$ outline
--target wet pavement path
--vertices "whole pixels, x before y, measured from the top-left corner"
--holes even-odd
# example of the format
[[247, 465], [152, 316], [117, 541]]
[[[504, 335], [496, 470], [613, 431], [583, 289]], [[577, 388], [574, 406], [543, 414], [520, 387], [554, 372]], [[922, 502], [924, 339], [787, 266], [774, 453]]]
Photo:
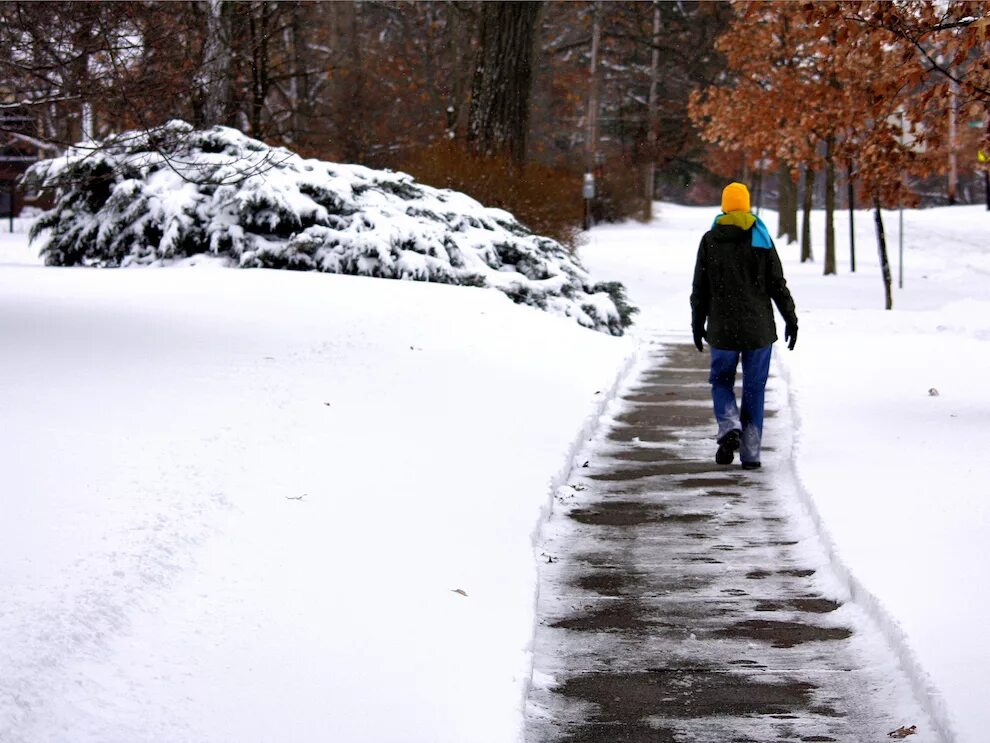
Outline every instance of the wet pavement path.
[[629, 382], [568, 484], [558, 494], [542, 536], [540, 588], [532, 686], [527, 706], [526, 743], [664, 743], [668, 741], [880, 741], [901, 725], [918, 725], [913, 743], [938, 740], [883, 636], [832, 572], [810, 520], [797, 503], [789, 460], [790, 420], [778, 381], [770, 382], [763, 470], [750, 471], [714, 464], [714, 431], [707, 380], [707, 357], [690, 346], [657, 343], [639, 374]]

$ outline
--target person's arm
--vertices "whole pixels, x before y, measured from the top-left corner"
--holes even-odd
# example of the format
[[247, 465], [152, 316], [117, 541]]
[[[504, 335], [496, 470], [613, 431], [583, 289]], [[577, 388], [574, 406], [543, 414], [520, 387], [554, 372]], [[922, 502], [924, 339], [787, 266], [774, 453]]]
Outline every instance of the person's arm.
[[703, 350], [701, 341], [705, 336], [705, 324], [710, 310], [711, 294], [710, 284], [707, 269], [707, 253], [705, 241], [703, 237], [698, 251], [690, 300], [692, 315], [692, 331], [695, 344], [699, 351]]
[[781, 262], [775, 248], [771, 248], [768, 266], [768, 293], [785, 321], [785, 339], [788, 343], [789, 349], [793, 350], [796, 343], [798, 325], [795, 304], [786, 283]]

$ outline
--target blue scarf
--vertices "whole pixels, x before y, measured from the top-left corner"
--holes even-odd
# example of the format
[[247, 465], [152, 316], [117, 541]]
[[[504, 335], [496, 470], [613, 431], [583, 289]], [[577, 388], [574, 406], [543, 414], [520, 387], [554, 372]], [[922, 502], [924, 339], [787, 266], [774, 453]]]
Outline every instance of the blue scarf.
[[[755, 222], [752, 228], [752, 246], [757, 248], [770, 249], [774, 247], [774, 243], [766, 226], [759, 217], [754, 215]], [[712, 224], [712, 230], [716, 226], [718, 218], [725, 213], [720, 213], [715, 219]]]

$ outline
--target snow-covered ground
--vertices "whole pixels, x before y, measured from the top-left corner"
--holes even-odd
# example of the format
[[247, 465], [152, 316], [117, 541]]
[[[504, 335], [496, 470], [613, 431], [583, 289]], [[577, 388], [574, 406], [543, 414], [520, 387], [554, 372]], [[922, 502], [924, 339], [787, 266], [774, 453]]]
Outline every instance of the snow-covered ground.
[[[841, 570], [849, 572], [852, 591], [875, 613], [929, 700], [933, 714], [951, 727], [960, 743], [980, 743], [990, 725], [990, 710], [985, 703], [985, 670], [990, 664], [990, 643], [984, 630], [990, 610], [990, 548], [985, 534], [990, 530], [990, 473], [982, 454], [989, 436], [983, 427], [990, 412], [990, 387], [984, 381], [990, 366], [990, 214], [983, 207], [955, 207], [905, 212], [904, 289], [897, 290], [898, 213], [884, 213], [895, 281], [894, 310], [886, 313], [871, 213], [856, 214], [857, 273], [849, 272], [848, 216], [837, 219], [839, 276], [822, 277], [823, 214], [813, 214], [816, 262], [800, 265], [797, 244], [779, 248], [801, 321], [798, 344], [793, 353], [776, 346], [777, 370], [788, 383], [796, 426], [794, 456], [798, 477]], [[639, 326], [689, 334], [688, 298], [697, 244], [717, 210], [659, 204], [654, 224], [603, 226], [593, 231], [582, 257], [592, 272], [607, 273], [627, 283], [631, 301], [642, 308]], [[762, 215], [775, 233], [776, 215], [767, 211]]]
[[[500, 743], [518, 739], [528, 675], [536, 574], [532, 542], [554, 478], [633, 349], [631, 339], [616, 339], [510, 301], [497, 291], [312, 273], [181, 268], [117, 270], [40, 268], [23, 234], [0, 234], [0, 411], [0, 479], [5, 504], [0, 534], [0, 741], [398, 741]], [[799, 265], [796, 245], [780, 249], [802, 322], [797, 350], [776, 354], [794, 406], [796, 472], [853, 587], [887, 627], [911, 670], [939, 692], [932, 710], [953, 724], [959, 742], [980, 743], [990, 715], [982, 699], [990, 650], [983, 628], [990, 606], [987, 539], [990, 474], [981, 461], [990, 393], [982, 381], [990, 366], [990, 215], [975, 206], [907, 213], [905, 284], [886, 313], [869, 215], [858, 213], [858, 273], [848, 273], [846, 218], [838, 222], [840, 276], [821, 277], [821, 262]], [[655, 223], [596, 227], [581, 255], [596, 278], [625, 280], [642, 330], [689, 333], [688, 297], [695, 250], [715, 211], [659, 204]], [[886, 215], [896, 277], [897, 215]]]
[[314, 273], [198, 268], [97, 270], [38, 267], [25, 239], [24, 234], [0, 236], [0, 374], [2, 518], [0, 524], [0, 738], [4, 743], [186, 741], [506, 742], [518, 739], [529, 672], [536, 584], [533, 536], [557, 475], [587, 418], [601, 406], [632, 344], [512, 302], [499, 291]]

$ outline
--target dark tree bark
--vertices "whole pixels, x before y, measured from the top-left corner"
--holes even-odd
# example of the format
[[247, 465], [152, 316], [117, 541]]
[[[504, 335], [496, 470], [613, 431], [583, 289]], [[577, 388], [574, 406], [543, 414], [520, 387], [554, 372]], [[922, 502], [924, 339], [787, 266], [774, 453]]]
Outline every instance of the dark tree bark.
[[811, 226], [810, 221], [813, 204], [813, 194], [815, 178], [815, 173], [813, 169], [810, 165], [806, 165], [805, 168], [803, 190], [803, 216], [801, 240], [801, 262], [812, 261], [813, 257], [811, 239]]
[[786, 235], [786, 215], [788, 207], [788, 197], [786, 180], [788, 180], [786, 174], [786, 166], [782, 161], [778, 166], [778, 228], [776, 237], [779, 238]]
[[532, 69], [533, 51], [541, 2], [487, 2], [482, 5], [480, 29], [480, 43], [472, 86], [467, 140], [478, 154], [508, 154], [519, 164], [524, 160], [529, 119], [529, 102], [533, 73]]
[[223, 0], [210, 0], [207, 18], [207, 32], [204, 53], [204, 67], [207, 75], [202, 124], [208, 126], [226, 123], [229, 91], [229, 74], [232, 56], [231, 45], [231, 13]]
[[797, 241], [798, 237], [797, 218], [798, 205], [797, 192], [797, 186], [792, 178], [790, 165], [782, 162], [779, 167], [778, 177], [779, 187], [779, 197], [778, 204], [779, 216], [778, 237], [785, 237], [788, 244]]
[[849, 160], [847, 170], [847, 184], [849, 219], [850, 241], [850, 250], [851, 272], [856, 272], [855, 239], [854, 219], [855, 211], [855, 202], [854, 169], [853, 161]]
[[450, 3], [447, 7], [449, 15], [449, 26], [446, 47], [448, 51], [448, 62], [451, 72], [451, 79], [445, 113], [447, 118], [447, 137], [452, 140], [465, 135], [466, 123], [469, 112], [469, 95], [472, 82], [471, 61], [471, 48], [476, 29], [477, 20], [468, 10], [457, 3]]
[[307, 67], [308, 26], [306, 20], [307, 7], [299, 3], [294, 3], [290, 6], [289, 39], [288, 47], [292, 57], [292, 76], [288, 82], [289, 92], [288, 101], [291, 111], [291, 124], [289, 135], [293, 144], [307, 143], [306, 130], [311, 114], [310, 87], [310, 77]]
[[835, 209], [835, 186], [834, 135], [828, 137], [826, 141], [825, 196], [825, 253], [823, 275], [832, 275], [837, 274], [836, 259], [834, 219]]
[[763, 195], [764, 175], [763, 160], [761, 156], [758, 164], [755, 179], [755, 203], [756, 213], [759, 214], [762, 209]]
[[646, 153], [648, 160], [646, 168], [643, 221], [649, 223], [652, 219], [652, 206], [655, 193], [655, 182], [657, 147], [657, 141], [659, 134], [658, 98], [659, 66], [660, 53], [659, 46], [662, 28], [662, 20], [660, 4], [658, 0], [653, 0], [653, 33], [651, 39], [653, 46], [651, 53], [650, 84], [648, 103], [648, 125]]
[[[332, 3], [333, 10], [337, 15], [334, 40], [341, 50], [345, 61], [337, 91], [340, 102], [351, 112], [366, 112], [365, 61], [362, 47], [364, 22], [364, 3]], [[337, 146], [341, 156], [346, 162], [365, 163], [367, 122], [352, 113], [337, 121], [339, 129]]]
[[887, 252], [885, 234], [881, 211], [881, 203], [878, 195], [874, 193], [873, 200], [873, 204], [875, 211], [875, 222], [877, 234], [879, 256], [885, 293], [885, 310], [892, 310], [891, 274]]
[[250, 7], [249, 24], [251, 54], [251, 134], [260, 138], [263, 134], [263, 115], [270, 85], [269, 32], [273, 9], [267, 1], [259, 4], [256, 15], [254, 6]]

